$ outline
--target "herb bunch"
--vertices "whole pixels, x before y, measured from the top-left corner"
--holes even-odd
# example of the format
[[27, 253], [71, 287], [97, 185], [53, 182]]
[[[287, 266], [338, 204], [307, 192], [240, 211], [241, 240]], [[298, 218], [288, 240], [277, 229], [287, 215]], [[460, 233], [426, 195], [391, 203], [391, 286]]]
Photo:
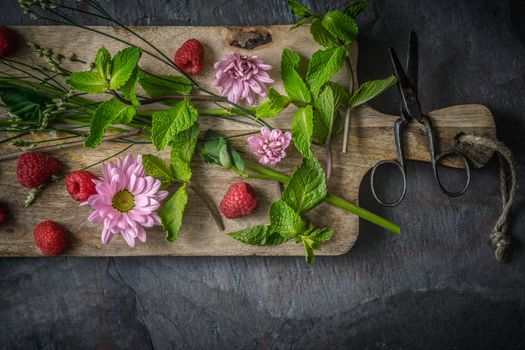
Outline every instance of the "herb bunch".
[[[267, 100], [252, 110], [231, 102], [198, 84], [175, 64], [158, 48], [139, 34], [116, 20], [95, 0], [84, 0], [90, 6], [88, 10], [48, 0], [19, 0], [24, 11], [36, 19], [45, 19], [54, 23], [73, 25], [109, 37], [130, 46], [112, 56], [106, 48], [100, 48], [89, 70], [69, 71], [60, 64], [67, 56], [46, 51], [33, 43], [33, 49], [50, 64], [50, 69], [2, 58], [0, 62], [21, 74], [0, 73], [0, 96], [11, 118], [0, 121], [0, 130], [22, 132], [15, 138], [20, 145], [25, 134], [37, 131], [62, 131], [71, 135], [66, 138], [81, 137], [86, 147], [95, 147], [101, 144], [109, 131], [118, 133], [111, 141], [127, 143], [127, 149], [137, 143], [152, 143], [159, 152], [170, 147], [170, 163], [153, 155], [143, 155], [143, 161], [147, 174], [161, 180], [165, 189], [177, 183], [178, 187], [158, 212], [170, 243], [177, 239], [188, 198], [187, 189], [193, 189], [205, 200], [205, 195], [191, 184], [192, 172], [191, 163], [194, 153], [200, 153], [204, 161], [230, 169], [243, 177], [278, 181], [285, 185], [281, 198], [272, 204], [269, 211], [270, 223], [231, 233], [232, 237], [247, 244], [276, 245], [292, 240], [304, 246], [307, 262], [314, 262], [314, 251], [334, 236], [333, 228], [317, 228], [303, 216], [324, 201], [360, 216], [393, 232], [399, 233], [399, 226], [326, 191], [332, 170], [331, 145], [333, 136], [347, 128], [350, 110], [377, 96], [395, 83], [394, 78], [367, 82], [356, 88], [349, 56], [349, 45], [359, 36], [355, 18], [366, 6], [366, 1], [357, 1], [344, 9], [317, 14], [295, 0], [289, 0], [288, 5], [301, 20], [293, 28], [309, 23], [312, 36], [323, 48], [315, 52], [308, 61], [306, 74], [302, 75], [298, 67], [304, 59], [295, 51], [284, 49], [281, 59], [281, 75], [285, 91], [281, 93], [270, 87]], [[227, 138], [211, 130], [206, 132], [203, 140], [199, 140], [200, 128], [198, 121], [199, 117], [215, 117], [249, 125], [254, 128], [271, 127], [267, 121], [291, 106], [296, 109], [291, 128], [294, 143], [303, 160], [290, 177], [265, 166], [243, 159]], [[101, 18], [124, 29], [142, 42], [145, 47], [139, 47], [123, 39], [76, 22], [68, 11]], [[140, 67], [140, 59], [144, 53], [175, 69], [177, 75], [157, 75]], [[331, 80], [346, 63], [349, 69], [349, 85], [347, 89]], [[312, 145], [324, 145], [327, 151], [326, 170], [312, 152]], [[119, 136], [131, 130], [140, 130], [147, 141], [135, 141]], [[201, 102], [215, 102], [219, 108], [213, 109], [199, 107]], [[205, 201], [220, 226], [220, 220], [215, 206]], [[169, 108], [144, 108], [160, 101]], [[66, 58], [79, 64], [85, 64], [75, 54]], [[95, 101], [87, 95], [100, 95], [107, 98], [101, 102]], [[344, 121], [339, 112], [347, 112]], [[147, 95], [141, 97], [140, 86]]]

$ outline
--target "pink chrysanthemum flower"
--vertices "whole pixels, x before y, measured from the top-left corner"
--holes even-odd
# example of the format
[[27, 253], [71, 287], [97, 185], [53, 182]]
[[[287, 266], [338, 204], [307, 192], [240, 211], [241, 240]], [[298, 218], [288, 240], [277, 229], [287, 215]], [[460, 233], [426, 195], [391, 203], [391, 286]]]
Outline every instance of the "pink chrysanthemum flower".
[[242, 99], [246, 99], [247, 104], [254, 105], [256, 94], [266, 98], [267, 92], [266, 83], [274, 83], [267, 73], [273, 66], [264, 64], [262, 60], [256, 56], [242, 56], [238, 53], [232, 53], [227, 55], [224, 59], [215, 63], [214, 66], [216, 70], [216, 85], [220, 87], [222, 96], [227, 96], [228, 100], [235, 103]]
[[281, 161], [286, 155], [285, 149], [289, 146], [293, 135], [289, 132], [284, 133], [278, 129], [271, 130], [266, 127], [262, 127], [260, 135], [251, 136], [247, 138], [247, 142], [255, 154], [260, 157], [259, 162], [264, 165], [275, 164]]
[[94, 210], [88, 218], [88, 222], [103, 223], [104, 227], [101, 238], [103, 244], [109, 243], [114, 236], [120, 233], [130, 247], [134, 247], [136, 238], [145, 243], [146, 237], [145, 228], [161, 225], [160, 219], [156, 212], [160, 206], [160, 202], [169, 195], [167, 191], [159, 191], [162, 182], [146, 175], [140, 154], [135, 160], [130, 153], [123, 161], [119, 159], [116, 164], [112, 162], [102, 166], [103, 176], [99, 179], [93, 179], [97, 192], [80, 205], [90, 205]]

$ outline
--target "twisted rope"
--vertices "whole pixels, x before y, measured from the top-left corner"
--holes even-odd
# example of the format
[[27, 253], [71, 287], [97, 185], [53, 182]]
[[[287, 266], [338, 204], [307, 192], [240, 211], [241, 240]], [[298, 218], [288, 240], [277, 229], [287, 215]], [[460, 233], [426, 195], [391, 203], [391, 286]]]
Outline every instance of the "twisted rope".
[[459, 148], [465, 152], [474, 151], [486, 154], [496, 154], [498, 158], [499, 168], [501, 198], [502, 202], [502, 211], [496, 222], [492, 232], [489, 237], [490, 243], [494, 250], [496, 260], [500, 263], [504, 263], [508, 261], [510, 257], [511, 238], [507, 231], [509, 226], [511, 212], [511, 208], [517, 196], [517, 167], [510, 150], [500, 141], [490, 138], [474, 135], [462, 134], [458, 136]]

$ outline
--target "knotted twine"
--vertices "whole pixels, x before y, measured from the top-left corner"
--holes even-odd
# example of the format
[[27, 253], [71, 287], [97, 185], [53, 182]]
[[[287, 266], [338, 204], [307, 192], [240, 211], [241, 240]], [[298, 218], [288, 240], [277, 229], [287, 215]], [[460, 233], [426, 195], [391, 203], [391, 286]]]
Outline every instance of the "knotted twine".
[[486, 155], [496, 154], [498, 160], [499, 166], [500, 187], [502, 204], [502, 211], [494, 226], [493, 230], [489, 237], [489, 241], [494, 251], [496, 260], [500, 263], [504, 263], [508, 261], [510, 257], [511, 238], [508, 232], [511, 212], [511, 208], [515, 200], [517, 193], [517, 167], [510, 150], [501, 142], [495, 139], [480, 136], [465, 134], [461, 134], [457, 136], [458, 148], [464, 153], [472, 157], [474, 151], [475, 152]]

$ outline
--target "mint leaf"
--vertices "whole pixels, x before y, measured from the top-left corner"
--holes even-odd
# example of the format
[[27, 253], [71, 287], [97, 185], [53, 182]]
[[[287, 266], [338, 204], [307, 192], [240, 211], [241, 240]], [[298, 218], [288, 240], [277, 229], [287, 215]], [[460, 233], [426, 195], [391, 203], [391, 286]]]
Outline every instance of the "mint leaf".
[[171, 169], [166, 162], [162, 159], [156, 156], [149, 154], [142, 154], [142, 163], [147, 175], [157, 179], [161, 181], [161, 189], [165, 189], [169, 187], [173, 182], [175, 178], [174, 174]]
[[270, 88], [268, 92], [268, 99], [257, 108], [256, 115], [259, 118], [271, 118], [276, 116], [284, 110], [290, 103], [290, 99], [286, 96], [280, 95], [274, 88]]
[[308, 106], [299, 108], [296, 112], [292, 124], [292, 129], [293, 141], [295, 146], [304, 158], [308, 158], [312, 157], [311, 146], [311, 141], [313, 130], [313, 112], [312, 108], [309, 104]]
[[306, 260], [308, 264], [313, 264], [315, 260], [315, 256], [314, 251], [320, 249], [320, 244], [329, 240], [332, 239], [334, 232], [332, 228], [313, 229], [311, 228], [310, 230], [300, 236], [296, 241], [298, 243], [302, 242], [305, 250], [305, 254]]
[[104, 47], [103, 47], [98, 50], [97, 55], [95, 61], [95, 65], [97, 69], [99, 76], [104, 79], [105, 82], [109, 77], [111, 70], [111, 56], [108, 50]]
[[347, 44], [353, 41], [357, 38], [359, 31], [357, 24], [353, 18], [347, 15], [341, 11], [331, 11], [326, 13], [324, 17], [321, 22], [323, 27], [327, 29], [333, 36]]
[[99, 94], [107, 91], [107, 81], [101, 77], [98, 73], [94, 72], [73, 72], [70, 77], [66, 82], [73, 88], [78, 91], [83, 92], [90, 94]]
[[111, 67], [110, 89], [116, 90], [123, 86], [129, 79], [133, 73], [137, 65], [142, 53], [140, 49], [136, 47], [130, 47], [122, 50], [117, 53], [113, 59]]
[[174, 139], [177, 134], [190, 128], [197, 121], [198, 111], [194, 108], [189, 100], [185, 99], [185, 100], [177, 102], [174, 107], [168, 110], [156, 112], [153, 114], [152, 125], [152, 142], [158, 150], [162, 150]]
[[335, 231], [331, 228], [323, 228], [321, 229], [316, 229], [307, 234], [306, 237], [316, 242], [321, 243], [331, 240]]
[[187, 182], [192, 178], [191, 162], [199, 134], [199, 124], [195, 123], [191, 128], [176, 135], [172, 141], [171, 146], [171, 159], [172, 165], [171, 167], [175, 177], [182, 181]]
[[317, 244], [311, 239], [307, 237], [303, 236], [301, 236], [301, 240], [303, 244], [305, 251], [305, 255], [306, 261], [308, 264], [312, 264], [315, 262], [315, 258], [314, 249], [317, 249]]
[[281, 199], [285, 202], [296, 212], [300, 215], [302, 215], [312, 209], [324, 200], [327, 194], [327, 188], [325, 174], [319, 162], [314, 158], [305, 158], [300, 166], [296, 169], [291, 177], [289, 182], [284, 191]]
[[312, 11], [309, 8], [295, 0], [288, 0], [288, 6], [294, 13], [297, 17], [308, 17], [312, 15]]
[[188, 200], [188, 196], [186, 190], [187, 185], [184, 184], [164, 203], [158, 211], [158, 213], [167, 236], [167, 241], [173, 242], [177, 239], [182, 223], [184, 213]]
[[335, 110], [339, 109], [339, 107], [343, 105], [346, 106], [350, 97], [346, 89], [343, 88], [340, 84], [330, 81], [326, 84], [330, 86], [333, 92], [334, 98], [334, 108]]
[[320, 19], [314, 19], [310, 28], [311, 35], [318, 44], [324, 47], [329, 48], [339, 46], [338, 40], [326, 29], [322, 25]]
[[131, 101], [134, 106], [139, 106], [140, 104], [139, 100], [137, 98], [136, 93], [136, 89], [137, 83], [139, 79], [139, 72], [138, 67], [137, 67], [132, 74], [128, 80], [120, 89], [120, 90], [124, 95], [124, 97], [130, 101]]
[[307, 70], [306, 80], [313, 94], [317, 95], [324, 84], [330, 80], [330, 78], [340, 70], [348, 53], [347, 49], [340, 45], [339, 47], [316, 51], [312, 56], [308, 66], [308, 72]]
[[105, 132], [108, 127], [113, 124], [123, 124], [130, 123], [135, 115], [136, 111], [135, 107], [125, 104], [114, 98], [111, 99], [100, 104], [97, 108], [91, 121], [89, 134], [85, 142], [85, 146], [90, 147], [95, 147], [101, 143]]
[[353, 18], [356, 18], [358, 14], [364, 10], [368, 5], [368, 1], [366, 0], [361, 0], [350, 4], [343, 10], [344, 13], [349, 16]]
[[289, 240], [285, 238], [278, 233], [273, 231], [270, 225], [258, 225], [253, 227], [234, 232], [228, 233], [231, 237], [244, 243], [248, 244], [261, 246], [278, 245], [283, 243]]
[[336, 108], [333, 91], [331, 86], [327, 85], [319, 95], [319, 96], [315, 102], [314, 125], [314, 133], [316, 137], [319, 142], [324, 143], [328, 136], [332, 135], [332, 132], [335, 118]]
[[304, 231], [305, 224], [303, 220], [287, 203], [281, 200], [275, 202], [271, 205], [269, 214], [270, 218], [271, 226], [271, 230], [277, 232], [286, 239], [290, 239], [296, 236], [300, 233]]
[[284, 49], [282, 54], [281, 63], [281, 74], [286, 92], [291, 100], [296, 102], [309, 103], [311, 100], [311, 95], [305, 83], [299, 74], [298, 71], [300, 60], [300, 56], [295, 52], [288, 49]]
[[[172, 95], [189, 94], [192, 90], [192, 83], [187, 79], [183, 77], [166, 75], [155, 76], [145, 71], [141, 71], [139, 82], [146, 92], [151, 97], [157, 97], [165, 95]], [[165, 103], [171, 105], [175, 103], [174, 101], [168, 101]]]
[[396, 83], [396, 78], [393, 76], [388, 77], [388, 78], [380, 80], [374, 80], [363, 83], [354, 93], [350, 98], [348, 104], [353, 108], [365, 103], [370, 100], [376, 97], [385, 91]]

